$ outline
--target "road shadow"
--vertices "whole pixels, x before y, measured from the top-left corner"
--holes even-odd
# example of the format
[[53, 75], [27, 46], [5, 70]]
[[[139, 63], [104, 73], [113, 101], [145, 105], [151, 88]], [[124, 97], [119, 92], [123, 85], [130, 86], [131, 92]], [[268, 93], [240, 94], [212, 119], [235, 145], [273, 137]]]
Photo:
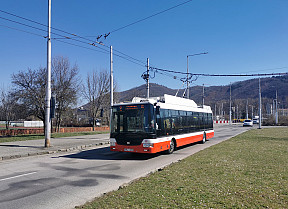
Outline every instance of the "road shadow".
[[110, 147], [103, 147], [105, 148], [100, 148], [82, 151], [78, 153], [66, 155], [59, 156], [59, 157], [66, 158], [82, 159], [89, 160], [140, 160], [138, 161], [148, 160], [156, 157], [160, 155], [161, 155], [161, 153], [151, 154], [131, 153], [120, 152], [116, 152], [110, 151]]
[[35, 148], [39, 149], [40, 148], [45, 148], [42, 146], [29, 146], [15, 145], [11, 144], [13, 145], [1, 145], [0, 143], [0, 147], [10, 147], [14, 148], [12, 147], [26, 148]]

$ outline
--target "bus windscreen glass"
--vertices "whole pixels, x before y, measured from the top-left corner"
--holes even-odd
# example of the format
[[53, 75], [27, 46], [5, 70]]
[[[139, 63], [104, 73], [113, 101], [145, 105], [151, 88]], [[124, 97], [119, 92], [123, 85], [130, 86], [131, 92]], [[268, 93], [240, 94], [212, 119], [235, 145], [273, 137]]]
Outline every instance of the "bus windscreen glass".
[[132, 133], [150, 133], [155, 132], [154, 124], [153, 107], [151, 104], [143, 104], [141, 105], [128, 105], [116, 106], [112, 108], [111, 134]]

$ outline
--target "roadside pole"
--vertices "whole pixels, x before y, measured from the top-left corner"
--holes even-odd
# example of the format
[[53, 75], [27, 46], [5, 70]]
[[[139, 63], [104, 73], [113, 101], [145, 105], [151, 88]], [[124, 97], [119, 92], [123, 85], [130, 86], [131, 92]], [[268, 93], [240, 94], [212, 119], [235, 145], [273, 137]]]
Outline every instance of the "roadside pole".
[[114, 91], [113, 86], [114, 88], [113, 81], [113, 49], [111, 45], [110, 48], [110, 105], [112, 108], [113, 104], [113, 95]]
[[149, 89], [149, 58], [147, 58], [147, 88], [146, 86], [147, 90], [147, 99], [149, 99], [149, 92], [150, 94]]
[[231, 104], [232, 106], [231, 101], [231, 82], [230, 85], [230, 98], [229, 111], [229, 125], [233, 124], [232, 123], [231, 119], [232, 120], [231, 118], [232, 114], [231, 108], [232, 108]]
[[111, 122], [112, 120], [112, 114], [113, 98], [114, 89], [113, 80], [113, 49], [111, 45], [110, 48], [110, 130], [112, 130]]
[[51, 0], [48, 0], [48, 27], [47, 46], [47, 74], [46, 93], [46, 101], [45, 120], [45, 147], [50, 147], [51, 127], [50, 107], [51, 93]]
[[261, 129], [261, 124], [262, 126], [261, 122], [262, 124], [262, 107], [261, 109], [262, 106], [261, 102], [262, 104], [261, 99], [261, 89], [260, 80], [260, 76], [259, 79], [259, 129]]

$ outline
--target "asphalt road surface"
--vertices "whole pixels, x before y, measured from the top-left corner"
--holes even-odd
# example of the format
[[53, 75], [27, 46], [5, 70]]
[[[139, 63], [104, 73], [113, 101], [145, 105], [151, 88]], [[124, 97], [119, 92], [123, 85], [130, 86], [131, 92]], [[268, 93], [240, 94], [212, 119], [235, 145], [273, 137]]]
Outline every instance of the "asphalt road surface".
[[166, 166], [173, 162], [176, 162], [210, 146], [214, 145], [232, 137], [249, 129], [236, 125], [231, 126], [227, 125], [219, 125], [215, 127], [215, 137], [204, 144], [194, 144], [180, 149], [169, 155], [164, 154], [146, 155], [136, 155], [129, 153], [119, 153], [111, 152], [107, 146], [75, 153], [58, 154], [29, 157], [0, 162], [0, 208], [7, 209], [15, 208], [30, 209], [73, 208], [78, 205], [81, 205], [97, 196], [112, 190], [116, 190], [122, 185], [158, 169]]

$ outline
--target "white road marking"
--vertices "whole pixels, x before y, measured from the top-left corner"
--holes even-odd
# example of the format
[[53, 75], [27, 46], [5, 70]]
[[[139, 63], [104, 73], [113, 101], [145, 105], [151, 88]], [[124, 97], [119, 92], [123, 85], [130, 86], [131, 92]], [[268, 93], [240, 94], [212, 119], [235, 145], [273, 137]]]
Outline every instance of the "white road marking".
[[0, 179], [0, 182], [3, 181], [12, 179], [25, 176], [30, 175], [37, 173], [38, 172], [30, 172], [32, 173], [28, 173], [24, 174], [11, 177], [2, 179]]

